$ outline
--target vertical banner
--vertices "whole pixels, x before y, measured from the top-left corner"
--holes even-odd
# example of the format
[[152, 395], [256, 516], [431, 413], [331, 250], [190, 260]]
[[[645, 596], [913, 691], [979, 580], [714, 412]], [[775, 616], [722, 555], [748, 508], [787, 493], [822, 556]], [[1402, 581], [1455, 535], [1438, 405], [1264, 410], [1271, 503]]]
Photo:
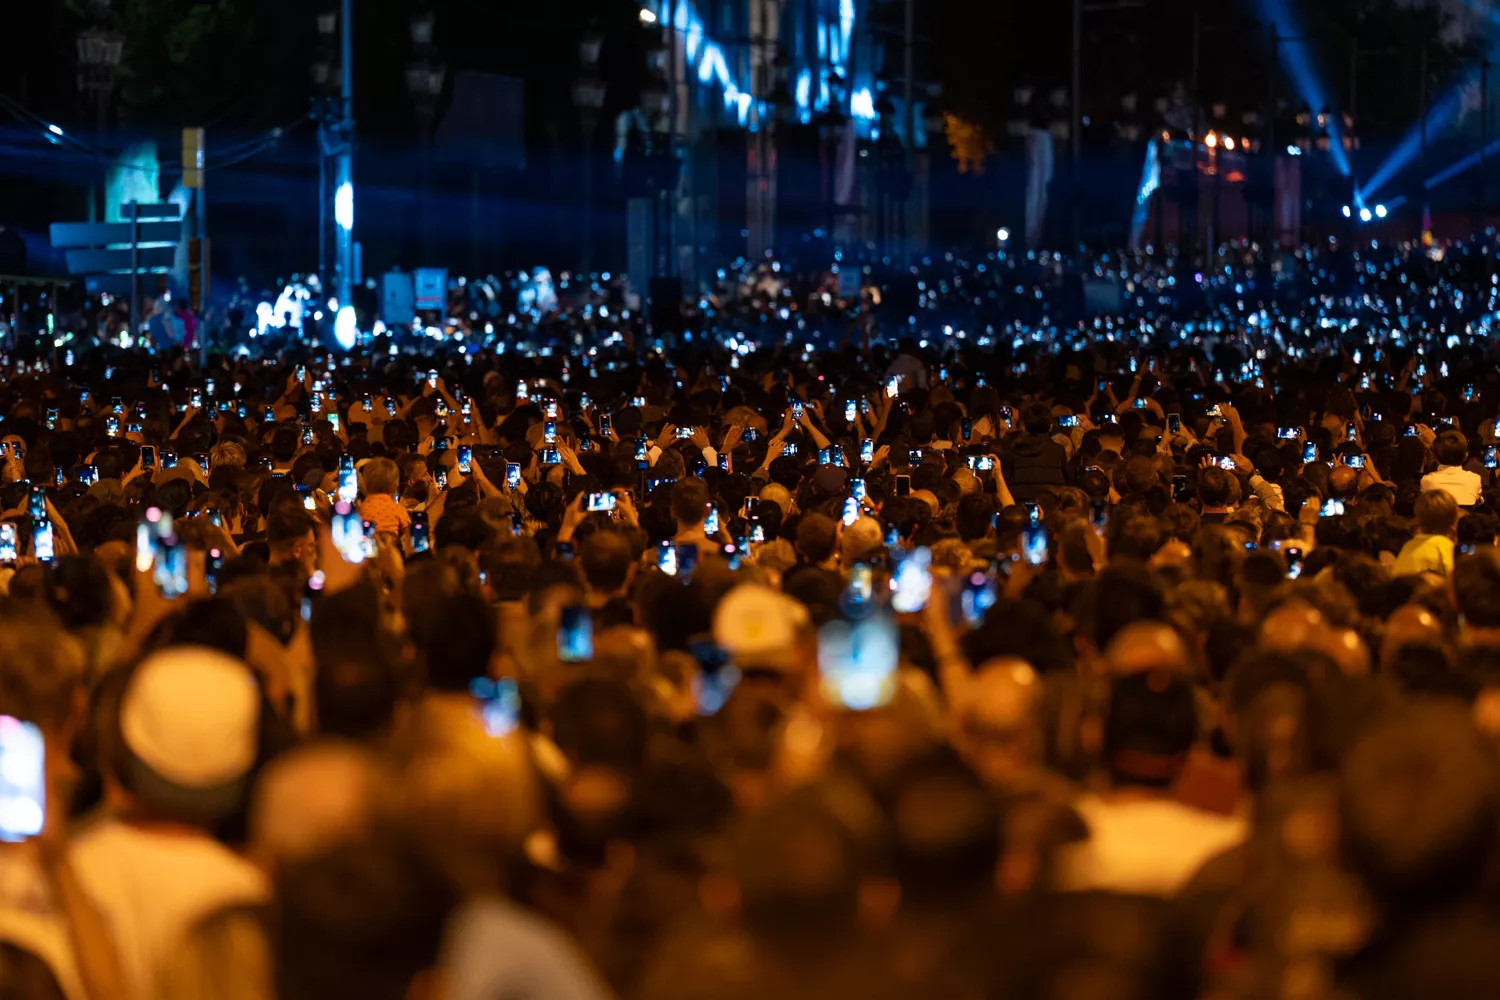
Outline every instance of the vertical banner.
[[1043, 241], [1050, 185], [1053, 179], [1054, 165], [1053, 137], [1049, 131], [1034, 128], [1027, 136], [1026, 145], [1027, 178], [1025, 210], [1025, 245], [1029, 248], [1038, 247]]

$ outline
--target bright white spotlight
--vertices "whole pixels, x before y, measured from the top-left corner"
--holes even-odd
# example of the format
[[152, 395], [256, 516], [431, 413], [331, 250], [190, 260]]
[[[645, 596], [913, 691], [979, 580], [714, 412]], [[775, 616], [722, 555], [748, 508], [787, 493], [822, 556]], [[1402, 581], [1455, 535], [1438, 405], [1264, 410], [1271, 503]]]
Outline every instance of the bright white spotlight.
[[1370, 222], [1373, 216], [1371, 210], [1367, 207], [1360, 208], [1360, 217], [1361, 221], [1366, 223]]
[[1352, 215], [1352, 211], [1350, 206], [1346, 204], [1342, 208], [1342, 213], [1345, 218], [1350, 218]]
[[344, 230], [352, 230], [354, 223], [354, 206], [352, 184], [346, 181], [338, 187], [335, 194], [334, 210], [337, 225]]
[[1011, 235], [1010, 230], [1006, 227], [1002, 227], [997, 230], [997, 238], [1000, 243], [1007, 243]]
[[639, 19], [641, 23], [648, 24], [652, 24], [656, 23], [658, 19], [656, 14], [648, 8], [642, 7], [639, 12]]
[[65, 135], [63, 129], [59, 126], [55, 124], [48, 124], [48, 130], [52, 135], [59, 136]]
[[1226, 136], [1223, 141], [1225, 149], [1232, 152], [1235, 148], [1235, 141], [1232, 137]]
[[1204, 144], [1211, 149], [1216, 147], [1218, 143], [1218, 137], [1215, 132], [1211, 131], [1207, 133], [1204, 139]]
[[1376, 216], [1381, 219], [1386, 219], [1388, 212], [1387, 207], [1383, 204], [1377, 204], [1374, 210]]
[[335, 321], [334, 330], [335, 339], [344, 350], [352, 350], [355, 346], [357, 335], [357, 321], [354, 306], [345, 306], [338, 311]]
[[1298, 146], [1294, 144], [1289, 144], [1286, 148], [1287, 155], [1292, 156], [1298, 156], [1302, 155], [1302, 149]]

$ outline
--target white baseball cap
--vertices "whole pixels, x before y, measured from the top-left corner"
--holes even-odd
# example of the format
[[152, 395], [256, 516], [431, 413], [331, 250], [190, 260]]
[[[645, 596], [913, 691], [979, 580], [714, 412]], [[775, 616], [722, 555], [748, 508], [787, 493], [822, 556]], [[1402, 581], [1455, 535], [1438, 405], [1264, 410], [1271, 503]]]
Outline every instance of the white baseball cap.
[[734, 588], [720, 602], [714, 614], [713, 631], [715, 642], [739, 668], [761, 668], [789, 669], [795, 665], [795, 653], [801, 637], [811, 625], [807, 609], [799, 602], [769, 587], [760, 584], [748, 583]]
[[130, 681], [120, 705], [120, 729], [124, 744], [137, 761], [158, 778], [188, 792], [215, 790], [246, 777], [257, 759], [260, 699], [252, 673], [243, 662], [209, 647], [181, 646], [164, 649], [141, 662]]

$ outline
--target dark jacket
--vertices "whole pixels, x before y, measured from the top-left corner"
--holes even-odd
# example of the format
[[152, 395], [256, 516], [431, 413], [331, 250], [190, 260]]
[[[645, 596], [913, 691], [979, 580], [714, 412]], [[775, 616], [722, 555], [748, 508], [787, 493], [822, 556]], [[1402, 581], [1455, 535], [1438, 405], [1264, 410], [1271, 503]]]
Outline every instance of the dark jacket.
[[1049, 437], [1040, 435], [1025, 435], [1012, 446], [1005, 467], [1006, 483], [1017, 502], [1033, 501], [1044, 488], [1059, 487], [1067, 484], [1066, 472], [1067, 458], [1065, 448]]

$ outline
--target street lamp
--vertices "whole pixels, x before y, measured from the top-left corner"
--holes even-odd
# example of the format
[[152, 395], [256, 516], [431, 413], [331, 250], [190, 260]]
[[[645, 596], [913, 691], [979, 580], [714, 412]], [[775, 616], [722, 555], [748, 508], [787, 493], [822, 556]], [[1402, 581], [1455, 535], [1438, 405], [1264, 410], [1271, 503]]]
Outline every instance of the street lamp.
[[588, 281], [592, 271], [593, 231], [593, 208], [592, 179], [593, 169], [592, 142], [607, 95], [605, 84], [599, 78], [597, 73], [604, 35], [591, 27], [579, 42], [580, 75], [572, 86], [572, 101], [579, 113], [583, 150], [582, 219], [582, 239], [581, 270]]

